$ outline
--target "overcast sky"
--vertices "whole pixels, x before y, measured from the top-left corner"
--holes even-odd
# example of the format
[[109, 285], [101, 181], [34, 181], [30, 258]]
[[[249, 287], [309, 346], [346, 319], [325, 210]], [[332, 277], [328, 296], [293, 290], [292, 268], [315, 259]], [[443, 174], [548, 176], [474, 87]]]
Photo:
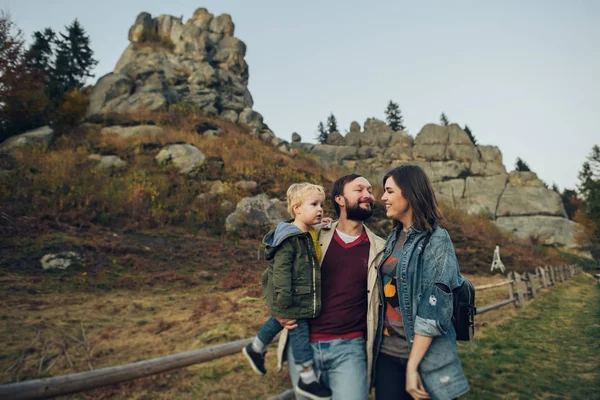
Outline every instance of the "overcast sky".
[[384, 119], [384, 109], [390, 98], [400, 105], [409, 133], [415, 136], [426, 123], [438, 123], [441, 112], [460, 125], [468, 124], [479, 143], [500, 146], [508, 172], [513, 169], [516, 158], [521, 156], [546, 183], [572, 188], [576, 185], [578, 172], [594, 144], [600, 144], [599, 114], [600, 104], [600, 1], [508, 1], [324, 1], [248, 1], [206, 0], [200, 3], [193, 1], [120, 0], [89, 1], [81, 0], [0, 0], [0, 8], [9, 13], [28, 39], [34, 31], [49, 27], [59, 31], [77, 17], [90, 36], [92, 48], [99, 63], [95, 70], [96, 79], [112, 70], [128, 43], [127, 34], [137, 15], [144, 10], [155, 16], [166, 14], [190, 18], [197, 7], [206, 7], [212, 14], [230, 13], [236, 26], [235, 35], [246, 43], [250, 77], [249, 87], [255, 102], [254, 109], [260, 112], [277, 136], [289, 141], [294, 130], [306, 141], [314, 142], [316, 126], [333, 111], [343, 134], [354, 120], [362, 124], [368, 116]]

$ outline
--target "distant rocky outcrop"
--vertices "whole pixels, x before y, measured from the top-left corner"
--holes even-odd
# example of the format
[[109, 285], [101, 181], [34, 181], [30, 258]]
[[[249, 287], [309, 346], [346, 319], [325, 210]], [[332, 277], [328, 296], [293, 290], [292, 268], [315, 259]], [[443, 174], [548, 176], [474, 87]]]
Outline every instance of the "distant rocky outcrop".
[[302, 143], [297, 136], [290, 147], [314, 154], [326, 165], [336, 164], [365, 175], [375, 184], [381, 184], [384, 174], [392, 168], [406, 164], [418, 165], [423, 168], [432, 181], [438, 199], [471, 214], [484, 214], [502, 228], [524, 238], [531, 237], [544, 244], [574, 247], [578, 224], [568, 220], [560, 196], [555, 192], [548, 189], [535, 173], [514, 171], [509, 174], [504, 167], [500, 150], [495, 146], [475, 146], [464, 131], [457, 125], [441, 126], [433, 124], [425, 125], [414, 139], [404, 131], [393, 131], [382, 121], [368, 118], [362, 131], [358, 122], [352, 122], [349, 132], [344, 136], [336, 132], [331, 134], [327, 144]]
[[184, 107], [190, 106], [230, 121], [248, 125], [260, 131], [267, 129], [260, 114], [253, 110], [253, 100], [248, 88], [249, 70], [245, 60], [246, 44], [234, 36], [235, 27], [230, 15], [226, 14], [215, 16], [203, 8], [199, 8], [185, 24], [182, 17], [163, 15], [154, 18], [147, 12], [140, 13], [129, 31], [130, 44], [122, 55], [113, 72], [100, 78], [92, 91], [87, 117], [92, 120], [107, 114], [123, 114], [141, 110], [150, 111], [164, 109], [175, 103]]

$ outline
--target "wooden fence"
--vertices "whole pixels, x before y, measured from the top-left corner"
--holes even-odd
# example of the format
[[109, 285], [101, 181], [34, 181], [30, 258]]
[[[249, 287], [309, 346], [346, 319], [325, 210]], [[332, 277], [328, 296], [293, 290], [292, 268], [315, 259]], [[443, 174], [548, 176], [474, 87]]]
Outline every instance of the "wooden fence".
[[[4, 385], [0, 385], [0, 399], [41, 399], [74, 393], [128, 381], [208, 361], [230, 355], [239, 354], [242, 348], [251, 342], [252, 338], [247, 338], [224, 344], [208, 347], [201, 349], [129, 364], [62, 376], [32, 380]], [[477, 293], [487, 290], [504, 286], [508, 287], [508, 298], [497, 303], [478, 307], [477, 311], [478, 315], [512, 304], [516, 307], [525, 307], [527, 300], [535, 298], [541, 288], [547, 288], [563, 282], [582, 272], [580, 267], [572, 265], [564, 265], [552, 267], [547, 266], [536, 268], [535, 273], [526, 272], [522, 274], [511, 272], [507, 280], [499, 283], [479, 286], [475, 287]], [[291, 388], [270, 399], [273, 400], [294, 399], [294, 393]]]

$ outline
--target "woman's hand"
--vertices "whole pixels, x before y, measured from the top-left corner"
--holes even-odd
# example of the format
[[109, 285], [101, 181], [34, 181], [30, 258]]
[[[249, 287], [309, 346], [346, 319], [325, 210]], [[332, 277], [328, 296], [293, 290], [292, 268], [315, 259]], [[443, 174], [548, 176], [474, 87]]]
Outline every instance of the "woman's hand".
[[425, 390], [425, 389], [419, 374], [417, 368], [407, 367], [406, 372], [406, 390], [413, 398], [418, 400], [423, 399], [430, 399], [431, 397]]

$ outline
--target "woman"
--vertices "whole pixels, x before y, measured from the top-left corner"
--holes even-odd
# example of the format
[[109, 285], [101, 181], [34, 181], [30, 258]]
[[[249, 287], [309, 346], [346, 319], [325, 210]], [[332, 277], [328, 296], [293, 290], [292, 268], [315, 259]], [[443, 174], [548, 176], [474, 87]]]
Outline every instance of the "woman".
[[385, 175], [383, 200], [386, 208], [386, 215], [394, 220], [394, 228], [387, 240], [386, 247], [379, 269], [379, 278], [381, 297], [384, 301], [380, 308], [377, 335], [374, 349], [375, 387], [377, 400], [400, 399], [453, 399], [467, 392], [469, 387], [463, 372], [456, 348], [456, 335], [451, 321], [453, 300], [452, 291], [462, 283], [454, 248], [447, 231], [439, 227], [442, 217], [429, 179], [419, 166], [405, 165], [392, 170]]

